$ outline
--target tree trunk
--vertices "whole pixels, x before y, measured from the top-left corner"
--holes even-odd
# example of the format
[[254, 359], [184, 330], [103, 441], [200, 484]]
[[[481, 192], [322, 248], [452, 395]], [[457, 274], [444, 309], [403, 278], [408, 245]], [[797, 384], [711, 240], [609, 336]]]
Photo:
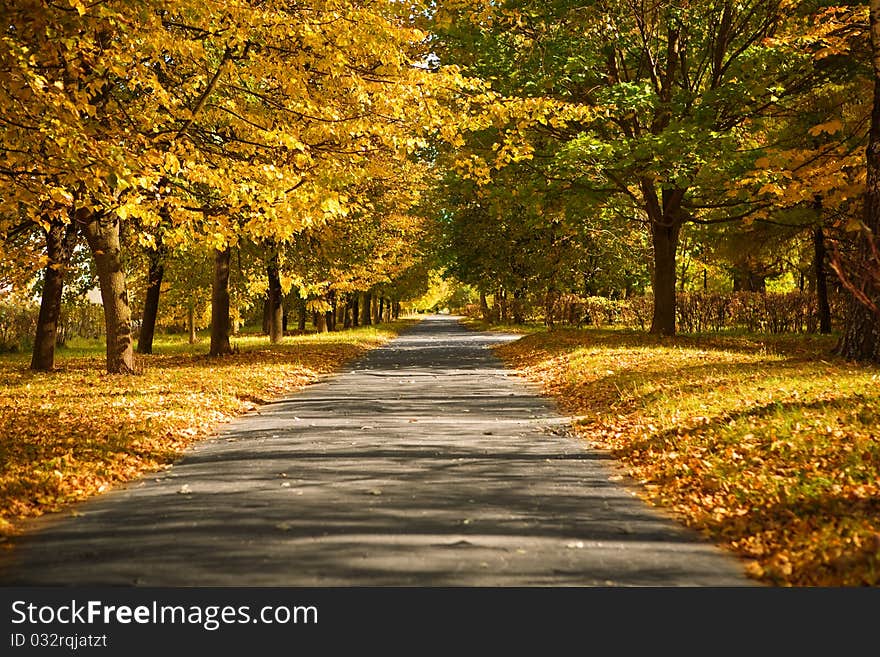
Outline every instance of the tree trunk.
[[298, 296], [297, 306], [298, 314], [298, 322], [297, 326], [298, 330], [301, 334], [305, 333], [306, 329], [307, 313], [307, 307], [306, 300]]
[[196, 333], [195, 316], [195, 310], [193, 306], [189, 306], [187, 310], [187, 325], [189, 336], [189, 344], [192, 345], [196, 343], [197, 337]]
[[283, 294], [280, 277], [278, 256], [276, 252], [273, 256], [267, 268], [268, 279], [269, 283], [267, 302], [268, 308], [268, 332], [271, 344], [277, 344], [282, 341], [284, 332], [283, 323]]
[[48, 261], [44, 269], [43, 288], [31, 363], [31, 369], [35, 371], [50, 371], [54, 369], [54, 359], [60, 318], [64, 278], [76, 240], [76, 222], [72, 221], [65, 225], [53, 221], [46, 232], [46, 242]]
[[223, 250], [216, 250], [214, 257], [214, 273], [212, 286], [211, 331], [210, 356], [222, 356], [232, 353], [230, 342], [230, 331], [231, 327], [230, 314], [229, 278], [230, 272], [231, 249], [228, 247]]
[[489, 308], [485, 292], [481, 290], [479, 294], [479, 299], [480, 309], [483, 321], [492, 324], [492, 316], [490, 308]]
[[686, 191], [681, 189], [663, 189], [659, 199], [653, 181], [643, 179], [640, 183], [645, 201], [645, 209], [649, 220], [653, 251], [653, 277], [654, 305], [650, 333], [657, 335], [670, 336], [675, 335], [676, 305], [676, 260], [682, 221], [681, 202]]
[[337, 308], [335, 291], [331, 291], [328, 295], [327, 300], [330, 306], [329, 310], [325, 311], [325, 320], [326, 330], [329, 332], [335, 332], [336, 306]]
[[398, 320], [400, 316], [401, 305], [399, 300], [394, 300], [392, 303], [392, 320]]
[[549, 286], [545, 294], [545, 324], [551, 332], [555, 327], [554, 309], [556, 296], [556, 292], [552, 286]]
[[118, 218], [80, 211], [78, 219], [82, 224], [85, 236], [94, 258], [98, 275], [105, 319], [106, 337], [106, 361], [108, 373], [117, 374], [134, 373], [134, 356], [130, 310], [127, 293], [125, 275], [121, 259], [120, 224]]
[[366, 326], [372, 324], [372, 314], [371, 316], [372, 308], [372, 294], [368, 292], [363, 294], [361, 312], [362, 312], [361, 323]]
[[820, 334], [830, 334], [832, 330], [831, 321], [831, 314], [828, 294], [827, 275], [825, 266], [826, 252], [823, 229], [819, 227], [814, 230], [814, 270], [816, 278], [816, 288], [819, 319], [820, 324], [819, 328]]
[[161, 292], [161, 286], [164, 275], [164, 264], [162, 250], [150, 250], [149, 257], [148, 282], [141, 325], [138, 338], [137, 354], [152, 354], [154, 338]]
[[657, 335], [671, 336], [675, 335], [676, 303], [676, 255], [680, 225], [666, 226], [656, 223], [652, 223], [652, 241], [654, 252], [654, 308], [650, 333]]
[[[864, 199], [864, 223], [867, 229], [860, 233], [858, 259], [854, 273], [861, 272], [867, 273], [880, 267], [880, 262], [874, 260], [871, 245], [877, 246], [877, 241], [880, 236], [880, 0], [870, 0], [870, 20], [874, 84], [873, 107], [867, 152], [867, 181]], [[865, 299], [859, 299], [852, 293], [848, 302], [844, 332], [836, 351], [845, 358], [851, 360], [880, 362], [880, 290], [870, 284], [868, 276], [856, 274], [857, 278], [849, 282], [864, 295]]]
[[328, 331], [326, 320], [326, 314], [323, 312], [315, 311], [313, 314], [313, 324], [315, 328], [318, 333], [324, 333]]
[[262, 321], [262, 333], [265, 335], [269, 335], [270, 331], [270, 317], [271, 313], [270, 304], [269, 294], [268, 289], [263, 300]]
[[512, 311], [514, 324], [519, 325], [525, 324], [524, 323], [523, 301], [525, 296], [525, 289], [518, 289], [514, 291], [514, 298]]
[[359, 314], [360, 310], [359, 303], [359, 295], [356, 291], [352, 295], [351, 303], [352, 309], [352, 327], [359, 327]]
[[381, 323], [383, 320], [384, 311], [385, 305], [385, 301], [384, 297], [380, 296], [379, 298], [378, 307], [376, 318], [376, 323]]
[[352, 310], [352, 297], [351, 293], [345, 294], [345, 300], [343, 320], [343, 329], [347, 330], [348, 329], [352, 328], [352, 316], [351, 318]]

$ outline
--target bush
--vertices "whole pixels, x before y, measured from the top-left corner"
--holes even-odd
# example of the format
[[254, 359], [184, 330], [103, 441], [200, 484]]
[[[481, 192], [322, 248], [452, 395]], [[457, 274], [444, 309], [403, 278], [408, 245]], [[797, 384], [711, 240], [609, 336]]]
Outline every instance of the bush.
[[71, 338], [76, 337], [88, 339], [96, 339], [103, 335], [105, 327], [104, 323], [103, 306], [87, 302], [63, 304], [61, 314], [58, 336], [58, 344], [63, 345]]
[[[787, 293], [737, 292], [733, 293], [691, 292], [678, 293], [676, 313], [677, 329], [685, 333], [720, 332], [726, 330], [743, 330], [755, 333], [815, 333], [818, 329], [818, 303], [814, 294], [796, 291]], [[650, 328], [653, 312], [653, 296], [645, 296], [616, 300], [603, 297], [583, 297], [572, 294], [561, 294], [553, 299], [548, 323], [581, 327], [591, 325], [597, 328], [620, 326], [646, 331]], [[839, 324], [843, 309], [843, 297], [833, 295], [831, 299], [832, 320]], [[466, 315], [479, 319], [482, 315], [478, 304], [467, 304], [463, 310]], [[541, 312], [537, 303], [533, 303], [529, 316]]]
[[25, 300], [15, 295], [9, 295], [0, 299], [0, 352], [14, 352], [25, 351], [32, 346], [35, 333], [39, 309], [38, 305], [32, 301]]

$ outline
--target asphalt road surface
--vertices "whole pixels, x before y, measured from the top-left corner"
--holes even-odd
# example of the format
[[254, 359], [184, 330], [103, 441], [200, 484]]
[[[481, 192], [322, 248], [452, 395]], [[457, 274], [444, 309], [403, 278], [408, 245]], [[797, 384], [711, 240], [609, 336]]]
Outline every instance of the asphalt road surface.
[[618, 476], [617, 466], [606, 453], [589, 448], [566, 433], [566, 421], [538, 391], [506, 371], [488, 348], [513, 336], [469, 331], [450, 316], [431, 316], [339, 374], [222, 426], [217, 436], [199, 444], [169, 470], [141, 479], [42, 521], [13, 549], [0, 577], [5, 585], [283, 586], [749, 586], [740, 562], [637, 498]]

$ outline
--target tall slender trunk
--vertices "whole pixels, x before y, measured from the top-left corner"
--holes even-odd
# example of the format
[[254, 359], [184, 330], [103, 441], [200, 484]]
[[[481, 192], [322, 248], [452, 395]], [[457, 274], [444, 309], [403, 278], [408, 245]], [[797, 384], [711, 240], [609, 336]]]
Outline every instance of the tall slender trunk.
[[359, 314], [360, 310], [359, 301], [359, 296], [360, 296], [357, 292], [353, 292], [351, 300], [352, 314], [352, 327], [359, 327]]
[[832, 330], [830, 306], [828, 294], [827, 275], [825, 264], [826, 252], [823, 229], [819, 227], [814, 230], [814, 271], [816, 278], [816, 286], [818, 313], [820, 323], [819, 330], [821, 334], [830, 334]]
[[307, 307], [306, 300], [298, 296], [297, 304], [298, 318], [297, 328], [300, 333], [304, 333], [306, 329], [307, 313]]
[[134, 373], [134, 356], [130, 309], [127, 293], [125, 275], [121, 259], [120, 223], [117, 217], [109, 217], [104, 214], [80, 210], [77, 217], [95, 261], [100, 287], [105, 319], [106, 337], [106, 363], [108, 373], [119, 374]]
[[366, 326], [372, 324], [372, 294], [368, 292], [365, 292], [362, 297], [361, 311], [362, 311], [361, 323]]
[[867, 178], [863, 220], [866, 228], [859, 236], [858, 260], [855, 267], [856, 280], [848, 281], [866, 297], [859, 300], [853, 293], [848, 303], [844, 332], [836, 350], [839, 355], [851, 360], [880, 362], [880, 290], [870, 283], [870, 272], [876, 272], [880, 264], [875, 258], [872, 244], [876, 247], [880, 238], [880, 0], [870, 0], [870, 21], [874, 85], [873, 96], [873, 107], [867, 152]]
[[331, 291], [328, 295], [327, 301], [331, 307], [325, 313], [325, 323], [328, 332], [333, 332], [337, 329], [335, 325], [336, 319], [336, 311], [337, 307], [335, 291]]
[[76, 223], [72, 221], [66, 225], [52, 220], [46, 233], [46, 245], [48, 260], [44, 271], [42, 295], [31, 361], [31, 369], [35, 371], [50, 371], [54, 369], [54, 360], [60, 317], [64, 278], [76, 240]]
[[520, 325], [524, 324], [524, 309], [523, 307], [525, 295], [525, 290], [521, 288], [514, 290], [514, 298], [512, 310], [514, 324]]
[[485, 291], [481, 290], [479, 294], [479, 301], [481, 313], [483, 321], [488, 323], [492, 323], [492, 316], [490, 308], [489, 308]]
[[379, 298], [378, 307], [376, 318], [377, 319], [377, 323], [381, 323], [383, 321], [385, 305], [385, 301], [384, 297], [380, 296]]
[[195, 319], [195, 309], [193, 305], [190, 305], [187, 310], [187, 325], [189, 337], [189, 345], [195, 344], [197, 339]]
[[399, 300], [395, 299], [392, 303], [392, 320], [398, 320], [400, 316], [401, 305]]
[[222, 356], [232, 353], [230, 338], [231, 325], [230, 314], [229, 278], [230, 274], [231, 249], [227, 247], [223, 250], [216, 250], [214, 256], [214, 273], [212, 285], [211, 324], [211, 331], [210, 356]]
[[270, 343], [275, 344], [280, 343], [283, 338], [283, 291], [281, 286], [279, 260], [277, 251], [271, 259], [267, 267], [268, 280], [269, 284], [268, 293], [268, 331], [270, 339]]
[[164, 260], [161, 248], [149, 251], [148, 282], [141, 325], [138, 338], [137, 353], [142, 354], [152, 354], [155, 329], [157, 320], [162, 281], [164, 277]]
[[350, 293], [345, 296], [345, 304], [343, 320], [343, 328], [348, 329], [352, 328], [352, 313], [353, 307], [352, 294]]

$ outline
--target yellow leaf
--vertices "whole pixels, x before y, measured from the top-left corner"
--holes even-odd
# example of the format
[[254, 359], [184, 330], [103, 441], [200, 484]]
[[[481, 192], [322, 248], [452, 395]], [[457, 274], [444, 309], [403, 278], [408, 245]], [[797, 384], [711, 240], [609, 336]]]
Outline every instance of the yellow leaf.
[[836, 118], [832, 120], [815, 126], [808, 131], [811, 136], [817, 136], [823, 133], [834, 134], [841, 131], [844, 127], [842, 122]]

